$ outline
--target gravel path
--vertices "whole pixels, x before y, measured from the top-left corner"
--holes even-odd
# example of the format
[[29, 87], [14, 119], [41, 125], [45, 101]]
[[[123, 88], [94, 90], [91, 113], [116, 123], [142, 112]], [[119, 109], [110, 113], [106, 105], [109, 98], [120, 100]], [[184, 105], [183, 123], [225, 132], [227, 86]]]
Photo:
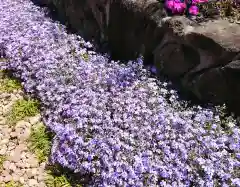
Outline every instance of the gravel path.
[[5, 187], [10, 182], [14, 183], [17, 187], [21, 186], [28, 187], [44, 187], [45, 185], [44, 181], [46, 174], [44, 170], [45, 168], [45, 163], [39, 164], [38, 160], [35, 155], [28, 150], [28, 143], [27, 141], [31, 133], [32, 126], [37, 124], [41, 120], [39, 115], [29, 118], [25, 120], [18, 121], [15, 126], [9, 125], [7, 121], [7, 115], [15, 101], [23, 98], [23, 92], [20, 90], [13, 93], [0, 92], [0, 157], [2, 161], [2, 166], [0, 166], [0, 187]]

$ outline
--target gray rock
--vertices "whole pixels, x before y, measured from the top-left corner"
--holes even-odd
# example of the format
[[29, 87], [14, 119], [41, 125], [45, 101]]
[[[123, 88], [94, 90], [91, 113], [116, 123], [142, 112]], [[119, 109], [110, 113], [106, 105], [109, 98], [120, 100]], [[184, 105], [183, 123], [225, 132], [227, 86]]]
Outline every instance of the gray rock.
[[[240, 103], [239, 94], [240, 87], [238, 83], [239, 79], [238, 73], [239, 71], [239, 61], [235, 61], [240, 57], [240, 26], [229, 22], [225, 20], [217, 20], [205, 22], [197, 25], [194, 23], [180, 16], [176, 16], [165, 21], [163, 25], [169, 32], [166, 32], [162, 41], [158, 47], [154, 52], [156, 66], [161, 74], [162, 72], [169, 77], [180, 80], [184, 89], [192, 93], [204, 102], [211, 102], [219, 104], [224, 103], [232, 103], [239, 106]], [[186, 49], [182, 49], [184, 45]]]

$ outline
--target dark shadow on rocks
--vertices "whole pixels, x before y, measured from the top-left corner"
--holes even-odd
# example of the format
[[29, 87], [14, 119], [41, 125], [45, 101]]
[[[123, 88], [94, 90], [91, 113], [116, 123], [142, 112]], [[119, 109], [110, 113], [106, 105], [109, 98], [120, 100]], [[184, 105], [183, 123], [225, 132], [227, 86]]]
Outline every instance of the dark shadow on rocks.
[[96, 38], [90, 37], [88, 36], [84, 30], [80, 30], [76, 29], [73, 27], [71, 25], [64, 14], [64, 10], [58, 10], [53, 3], [49, 2], [46, 2], [49, 0], [31, 0], [35, 5], [41, 7], [46, 16], [53, 20], [54, 21], [66, 26], [66, 29], [67, 33], [72, 34], [76, 34], [81, 36], [85, 41], [89, 41], [93, 44], [94, 48], [95, 49], [90, 49], [101, 54], [105, 54], [109, 52], [109, 47], [107, 42], [98, 40], [100, 37], [99, 38], [95, 37]]
[[4, 43], [0, 43], [0, 61], [2, 59], [6, 59], [7, 58], [6, 51], [6, 45], [5, 47]]

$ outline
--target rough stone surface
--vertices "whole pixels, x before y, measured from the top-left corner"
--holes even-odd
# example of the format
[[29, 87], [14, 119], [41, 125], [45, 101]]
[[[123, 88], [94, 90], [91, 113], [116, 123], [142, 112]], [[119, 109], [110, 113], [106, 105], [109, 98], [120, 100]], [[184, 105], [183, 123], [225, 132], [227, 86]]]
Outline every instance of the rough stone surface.
[[82, 1], [74, 0], [44, 0], [43, 4], [55, 7], [58, 13], [60, 19], [67, 21], [69, 27], [79, 32], [88, 39], [95, 39], [96, 41], [107, 42], [111, 51], [113, 58], [121, 59], [125, 60], [134, 58], [141, 54], [145, 57], [146, 62], [154, 62], [160, 74], [164, 74], [170, 78], [181, 82], [184, 89], [195, 95], [202, 101], [209, 101], [217, 103], [233, 103], [238, 107], [240, 103], [239, 91], [240, 91], [238, 70], [239, 72], [240, 46], [240, 25], [235, 23], [231, 23], [226, 20], [216, 19], [200, 23], [191, 20], [183, 16], [168, 17], [161, 3], [157, 0], [140, 0], [136, 1], [132, 0], [86, 0]]
[[86, 0], [82, 1], [74, 0], [47, 0], [44, 4], [52, 5], [56, 7], [59, 19], [67, 22], [68, 26], [76, 31], [81, 32], [81, 35], [86, 37], [86, 39], [95, 39], [95, 41], [107, 42], [111, 50], [113, 58], [120, 59], [124, 59], [135, 58], [139, 53], [143, 53], [149, 55], [159, 42], [164, 34], [161, 25], [161, 19], [167, 15], [162, 4], [160, 4], [158, 0], [140, 0], [136, 1], [130, 0]]

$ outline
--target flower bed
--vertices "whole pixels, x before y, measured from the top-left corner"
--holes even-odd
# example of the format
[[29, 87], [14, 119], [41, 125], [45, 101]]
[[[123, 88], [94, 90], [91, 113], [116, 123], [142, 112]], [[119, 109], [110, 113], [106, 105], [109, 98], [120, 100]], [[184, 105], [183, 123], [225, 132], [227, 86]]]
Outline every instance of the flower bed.
[[16, 76], [22, 80], [26, 91], [39, 98], [42, 105], [42, 112], [45, 123], [55, 133], [51, 155], [51, 162], [57, 163], [82, 175], [91, 175], [89, 186], [207, 186], [217, 186], [240, 185], [239, 173], [240, 155], [240, 132], [239, 127], [234, 125], [234, 121], [222, 123], [219, 117], [213, 110], [202, 108], [198, 106], [188, 107], [180, 101], [176, 92], [167, 88], [168, 83], [158, 81], [150, 77], [148, 71], [144, 69], [141, 58], [133, 62], [124, 65], [119, 62], [113, 62], [108, 57], [94, 52], [90, 43], [84, 41], [81, 37], [67, 33], [65, 27], [44, 16], [43, 10], [35, 6], [30, 1], [22, 0], [6, 0], [0, 3], [0, 30], [1, 42], [6, 48], [6, 54], [10, 60], [6, 62], [1, 62], [1, 69], [6, 69], [14, 71]]

